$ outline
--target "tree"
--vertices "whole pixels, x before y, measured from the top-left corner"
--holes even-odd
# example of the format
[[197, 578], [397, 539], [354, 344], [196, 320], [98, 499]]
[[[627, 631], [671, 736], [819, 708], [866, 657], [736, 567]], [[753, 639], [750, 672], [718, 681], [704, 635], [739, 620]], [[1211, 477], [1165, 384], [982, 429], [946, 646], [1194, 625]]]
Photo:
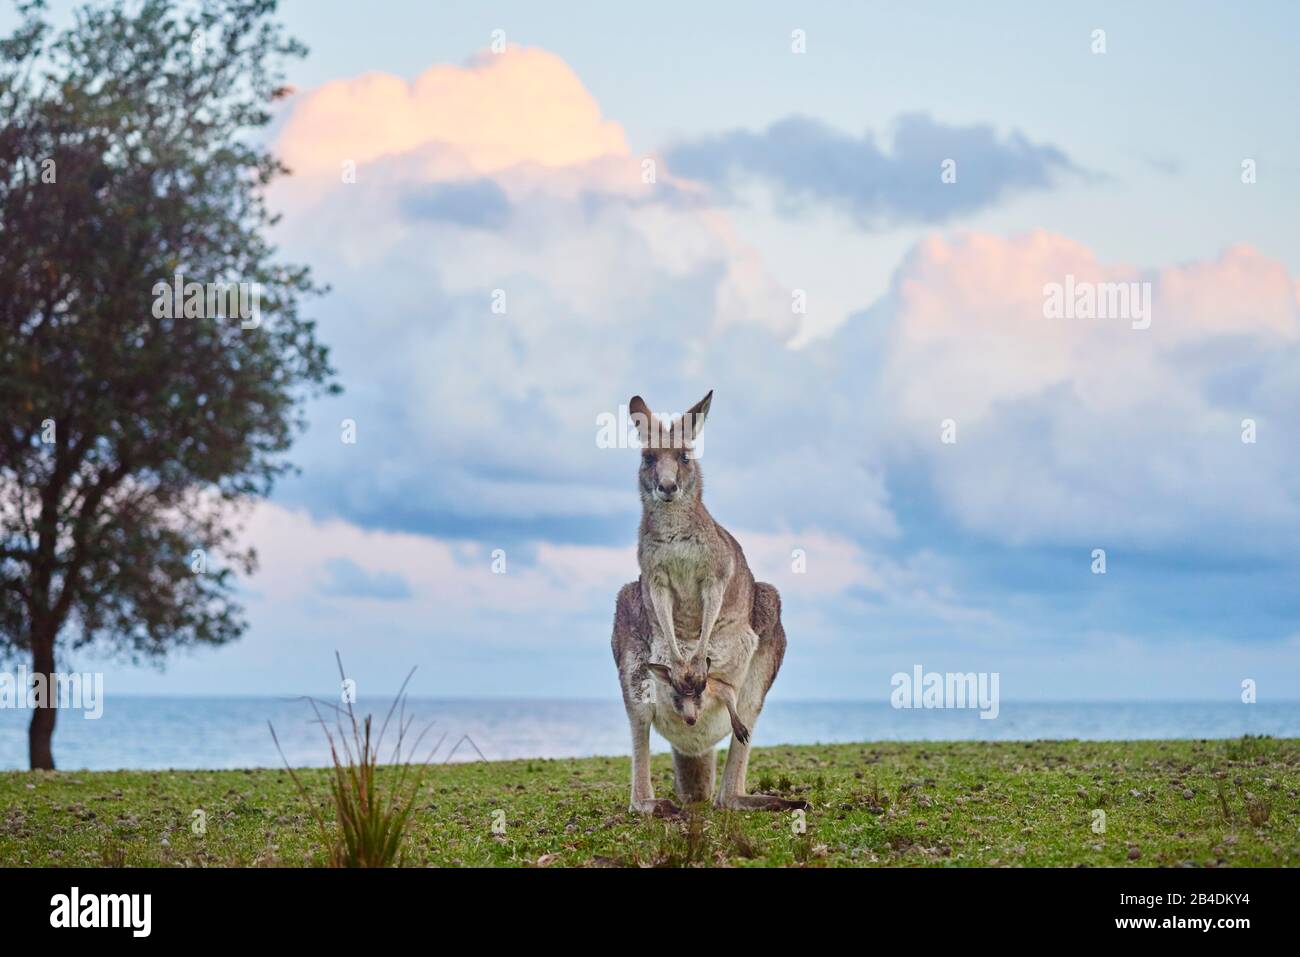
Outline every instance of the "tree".
[[256, 143], [273, 101], [283, 95], [282, 64], [306, 52], [274, 20], [276, 0], [120, 1], [79, 9], [73, 26], [58, 34], [47, 24], [43, 0], [18, 2], [21, 26], [0, 44], [0, 389], [0, 656], [26, 658], [49, 690], [34, 702], [29, 738], [31, 768], [53, 768], [56, 651], [91, 647], [121, 659], [159, 662], [176, 647], [219, 645], [241, 636], [246, 624], [235, 592], [241, 576], [253, 573], [256, 555], [238, 546], [239, 516], [291, 466], [283, 456], [302, 427], [305, 399], [338, 388], [313, 322], [299, 315], [299, 299], [320, 292], [305, 267], [281, 264], [266, 234], [276, 221], [265, 203], [266, 186], [287, 170]]

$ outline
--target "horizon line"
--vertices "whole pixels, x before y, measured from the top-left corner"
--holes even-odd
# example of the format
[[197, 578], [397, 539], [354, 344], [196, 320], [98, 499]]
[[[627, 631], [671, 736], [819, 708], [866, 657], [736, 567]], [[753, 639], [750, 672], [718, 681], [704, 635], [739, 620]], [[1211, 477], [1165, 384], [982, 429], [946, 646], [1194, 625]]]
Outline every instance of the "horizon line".
[[[259, 692], [244, 693], [223, 691], [203, 692], [114, 692], [111, 698], [156, 699], [197, 699], [258, 700], [279, 699], [288, 701], [309, 699], [332, 700], [338, 696], [338, 689], [322, 694]], [[1025, 698], [1002, 696], [1001, 704], [1244, 704], [1234, 697], [1214, 698]], [[621, 698], [613, 696], [588, 697], [484, 694], [466, 695], [408, 694], [406, 699], [451, 702], [482, 702], [609, 703], [621, 703]], [[771, 704], [891, 704], [887, 696], [880, 698], [771, 698]], [[358, 696], [358, 700], [393, 700], [397, 692], [380, 692]], [[1300, 704], [1300, 696], [1255, 702], [1251, 704]], [[916, 708], [896, 710], [926, 710]]]

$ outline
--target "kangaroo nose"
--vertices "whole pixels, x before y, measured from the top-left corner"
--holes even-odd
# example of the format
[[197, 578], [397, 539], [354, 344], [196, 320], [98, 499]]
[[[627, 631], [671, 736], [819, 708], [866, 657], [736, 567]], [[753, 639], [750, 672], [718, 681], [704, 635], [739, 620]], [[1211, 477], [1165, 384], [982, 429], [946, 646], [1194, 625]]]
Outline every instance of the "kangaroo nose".
[[689, 726], [693, 726], [696, 722], [697, 719], [693, 716], [684, 716], [684, 720]]
[[659, 483], [659, 490], [665, 495], [671, 495], [675, 493], [678, 487], [676, 483], [672, 482], [673, 483]]

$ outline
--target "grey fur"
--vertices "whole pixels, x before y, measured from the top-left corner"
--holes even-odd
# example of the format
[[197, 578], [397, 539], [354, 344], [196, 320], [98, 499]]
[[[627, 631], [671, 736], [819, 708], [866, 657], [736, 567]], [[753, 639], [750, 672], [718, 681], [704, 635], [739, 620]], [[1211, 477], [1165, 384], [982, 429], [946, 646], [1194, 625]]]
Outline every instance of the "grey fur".
[[[773, 585], [755, 582], [739, 544], [706, 510], [701, 499], [702, 477], [698, 461], [690, 457], [691, 440], [698, 435], [711, 400], [711, 393], [682, 420], [693, 424], [686, 436], [668, 429], [666, 442], [655, 444], [653, 429], [641, 429], [644, 445], [639, 480], [643, 509], [638, 545], [641, 578], [619, 589], [611, 644], [633, 738], [632, 810], [666, 815], [678, 811], [671, 801], [655, 799], [649, 773], [649, 730], [653, 725], [673, 746], [677, 800], [687, 803], [713, 798], [717, 742], [731, 732], [727, 761], [715, 802], [724, 808], [785, 809], [807, 805], [765, 795], [747, 796], [745, 784], [751, 735], [767, 694], [780, 668], [786, 648], [779, 595]], [[629, 405], [634, 414], [649, 416], [649, 409], [638, 396]]]

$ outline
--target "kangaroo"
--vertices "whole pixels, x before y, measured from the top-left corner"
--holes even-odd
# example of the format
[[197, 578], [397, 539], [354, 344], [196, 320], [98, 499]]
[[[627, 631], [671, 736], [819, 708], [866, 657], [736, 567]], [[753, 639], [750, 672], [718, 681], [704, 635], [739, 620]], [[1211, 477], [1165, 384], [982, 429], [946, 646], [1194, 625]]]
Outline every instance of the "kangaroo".
[[721, 808], [780, 810], [809, 807], [805, 802], [745, 793], [751, 735], [767, 693], [782, 663], [786, 646], [777, 589], [755, 581], [739, 544], [710, 514], [702, 503], [702, 472], [694, 450], [712, 401], [712, 391], [681, 418], [664, 427], [638, 395], [628, 404], [642, 446], [638, 478], [642, 512], [638, 543], [639, 580], [623, 586], [618, 594], [611, 645], [634, 741], [630, 809], [655, 816], [675, 816], [681, 809], [669, 799], [655, 799], [650, 774], [649, 734], [652, 726], [672, 744], [677, 799], [684, 804], [714, 799], [716, 764], [715, 745], [730, 731], [732, 737], [716, 805]]

